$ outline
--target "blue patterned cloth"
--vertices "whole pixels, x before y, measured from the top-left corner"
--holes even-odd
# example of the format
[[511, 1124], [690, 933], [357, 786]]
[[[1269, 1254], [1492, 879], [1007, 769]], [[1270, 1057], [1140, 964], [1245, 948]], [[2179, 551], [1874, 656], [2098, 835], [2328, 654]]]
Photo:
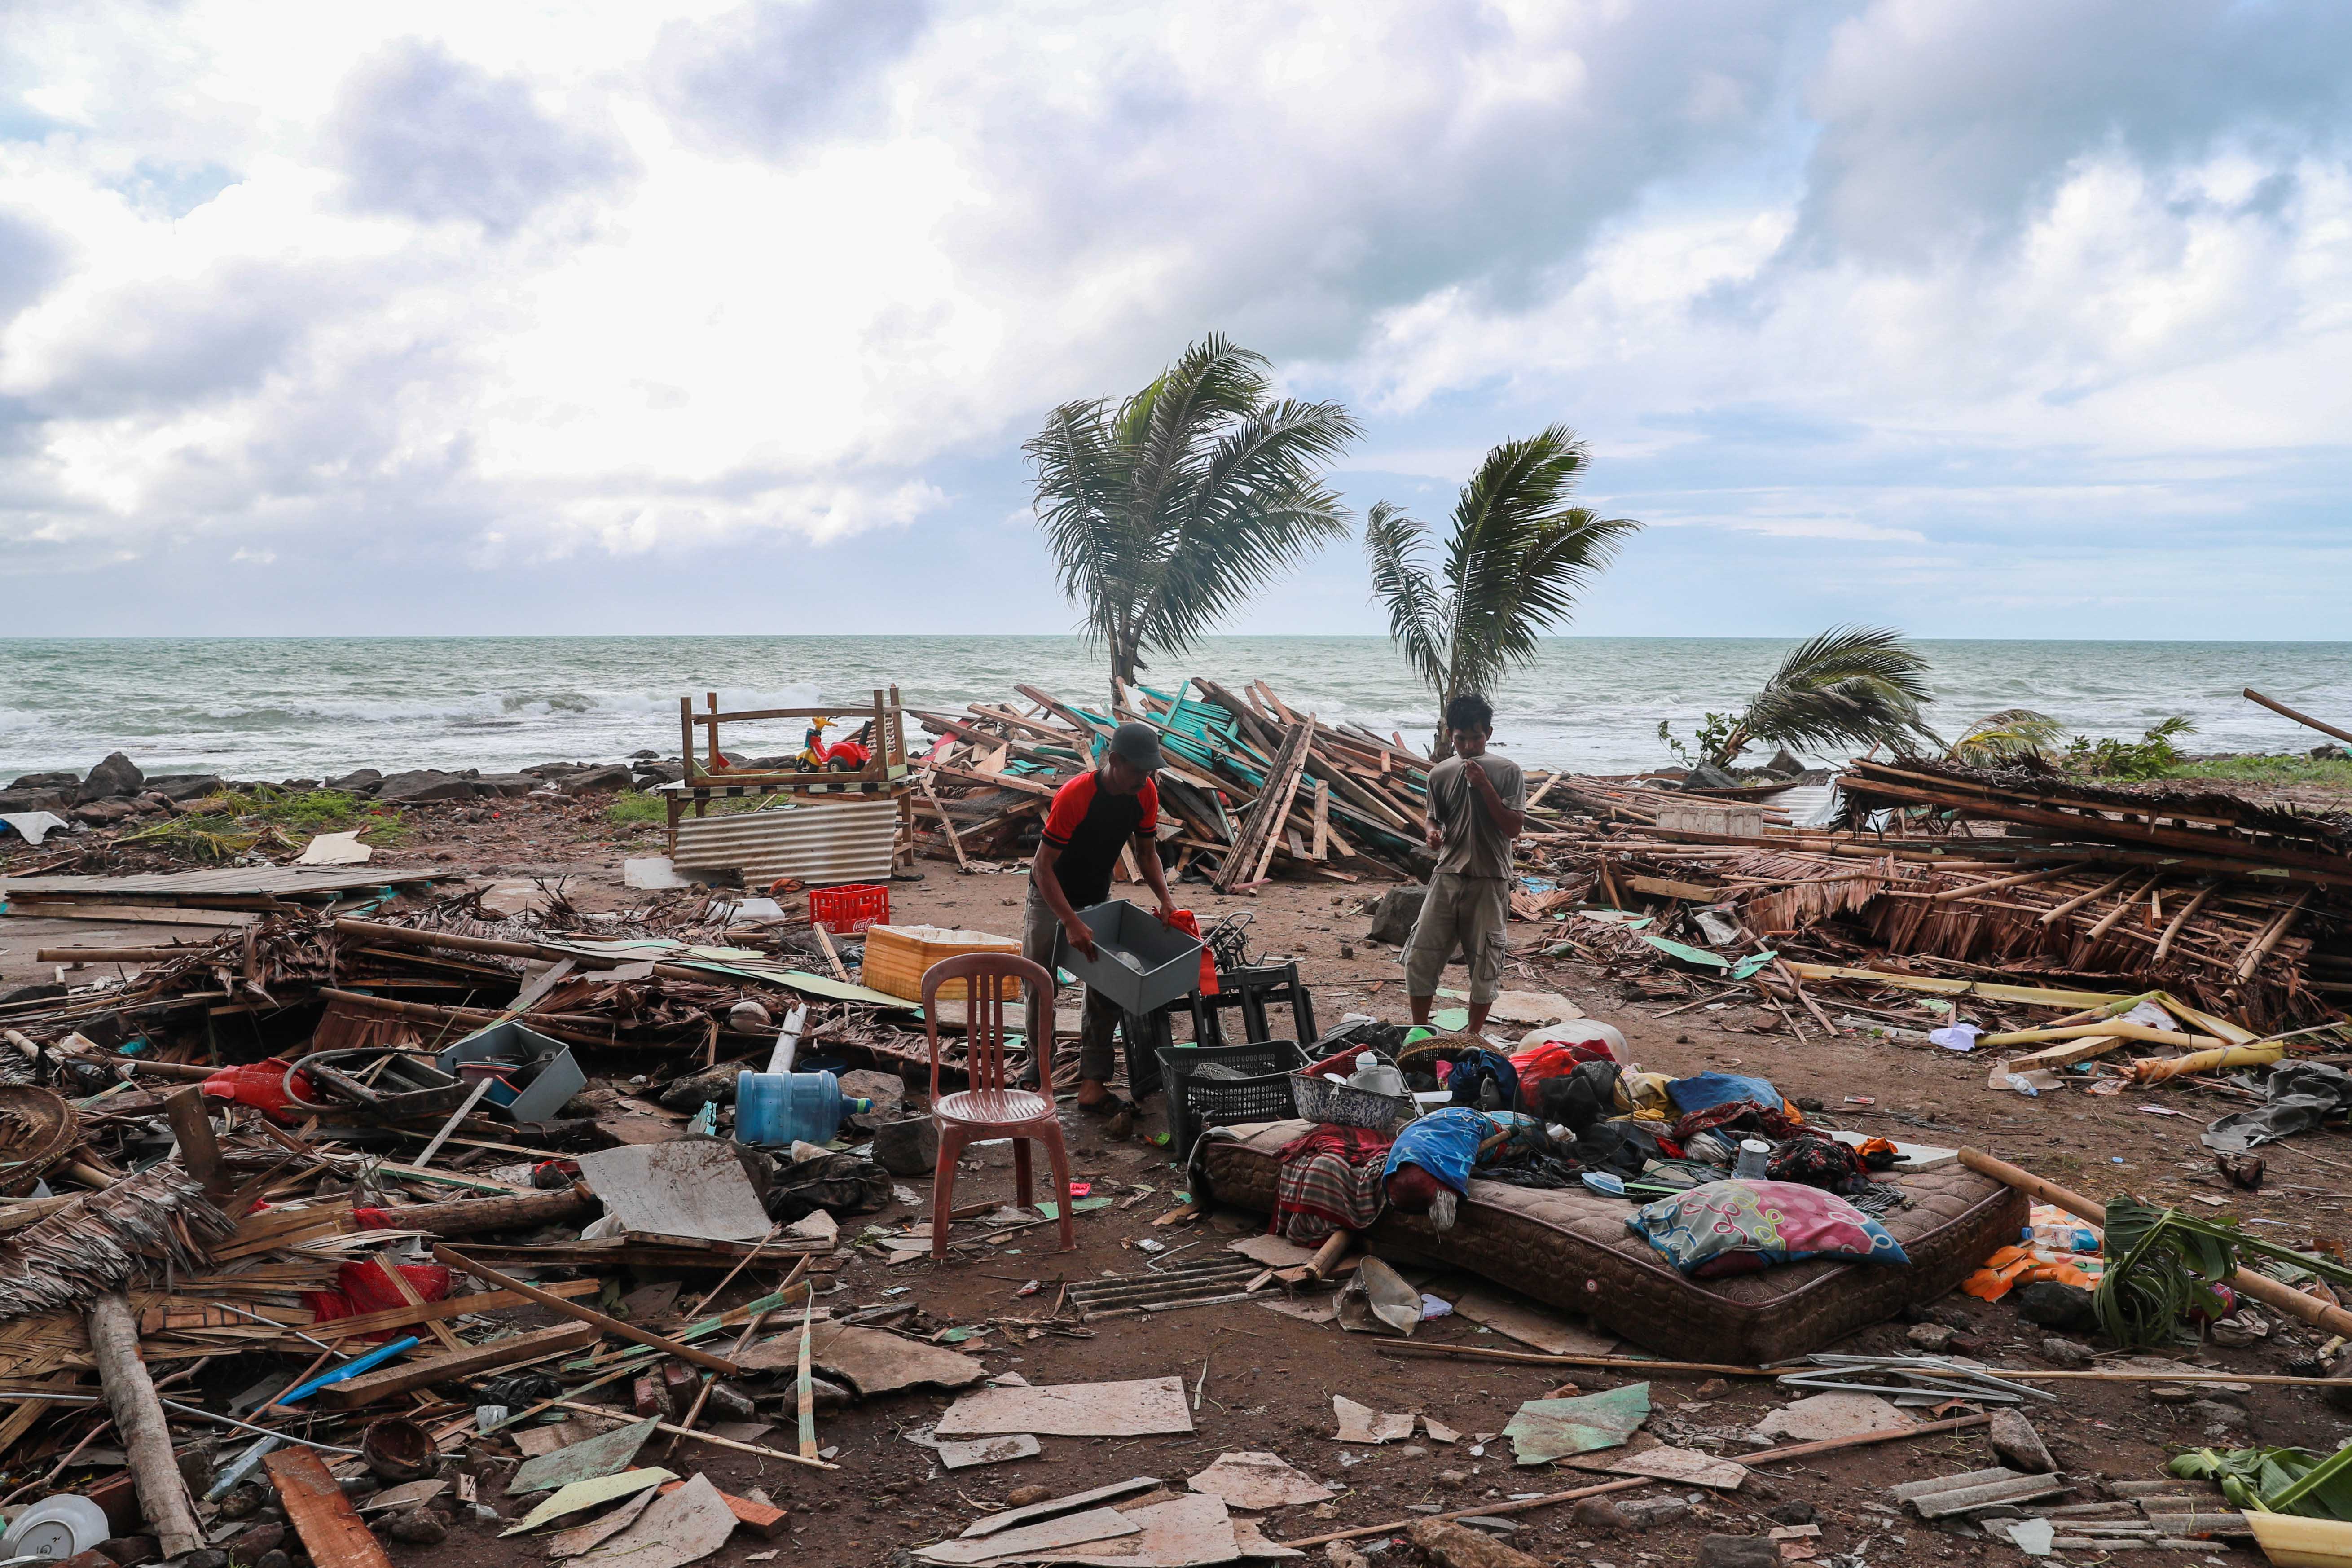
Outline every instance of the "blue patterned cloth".
[[1415, 1164], [1457, 1193], [1466, 1195], [1466, 1184], [1482, 1142], [1498, 1130], [1497, 1122], [1483, 1112], [1461, 1107], [1450, 1107], [1406, 1123], [1391, 1147], [1382, 1175], [1391, 1175], [1404, 1163]]

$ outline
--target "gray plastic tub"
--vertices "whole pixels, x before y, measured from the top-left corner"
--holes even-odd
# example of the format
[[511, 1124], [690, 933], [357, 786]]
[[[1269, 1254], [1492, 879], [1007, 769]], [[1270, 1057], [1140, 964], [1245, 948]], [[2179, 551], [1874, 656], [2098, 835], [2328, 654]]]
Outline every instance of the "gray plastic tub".
[[492, 1064], [509, 1070], [488, 1090], [483, 1102], [517, 1125], [553, 1121], [564, 1103], [586, 1087], [586, 1078], [565, 1044], [535, 1032], [515, 1020], [508, 1020], [455, 1042], [437, 1053], [441, 1069], [471, 1083], [476, 1074], [465, 1070], [466, 1064]]
[[[1199, 987], [1202, 942], [1185, 933], [1161, 924], [1155, 914], [1126, 901], [1116, 900], [1078, 911], [1078, 919], [1094, 932], [1098, 957], [1091, 962], [1073, 947], [1066, 931], [1057, 932], [1055, 963], [1130, 1012], [1143, 1015], [1192, 993]], [[1124, 954], [1134, 960], [1132, 966], [1114, 954]]]

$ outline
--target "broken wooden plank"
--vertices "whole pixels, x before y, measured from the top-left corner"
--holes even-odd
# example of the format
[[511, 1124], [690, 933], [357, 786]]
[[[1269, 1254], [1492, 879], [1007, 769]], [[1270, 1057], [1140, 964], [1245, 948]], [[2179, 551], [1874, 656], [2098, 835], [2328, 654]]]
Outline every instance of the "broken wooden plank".
[[318, 1568], [392, 1568], [391, 1561], [314, 1448], [286, 1447], [268, 1455], [263, 1464], [294, 1529]]

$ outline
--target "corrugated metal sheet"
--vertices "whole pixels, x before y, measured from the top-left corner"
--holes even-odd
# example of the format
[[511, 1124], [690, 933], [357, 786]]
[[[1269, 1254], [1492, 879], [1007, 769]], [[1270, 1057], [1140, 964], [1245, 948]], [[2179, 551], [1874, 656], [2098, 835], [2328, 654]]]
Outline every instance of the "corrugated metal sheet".
[[887, 881], [898, 820], [898, 802], [887, 799], [801, 805], [747, 813], [680, 819], [673, 863], [679, 871], [740, 869], [747, 887], [759, 887], [788, 876], [814, 886], [856, 881]]

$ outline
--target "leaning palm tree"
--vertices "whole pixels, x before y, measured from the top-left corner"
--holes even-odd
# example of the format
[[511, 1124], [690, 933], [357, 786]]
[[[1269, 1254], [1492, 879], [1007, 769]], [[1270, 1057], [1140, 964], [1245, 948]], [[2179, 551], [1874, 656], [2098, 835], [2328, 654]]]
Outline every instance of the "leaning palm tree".
[[1145, 649], [1180, 652], [1280, 572], [1348, 531], [1346, 510], [1322, 472], [1360, 429], [1339, 405], [1273, 399], [1266, 359], [1213, 334], [1188, 348], [1173, 366], [1114, 410], [1104, 398], [1062, 405], [1024, 448], [1035, 472], [1035, 506], [1066, 597], [1083, 609], [1085, 627], [1110, 654], [1114, 691], [1146, 669]]
[[1906, 747], [1922, 742], [1941, 743], [1925, 725], [1919, 710], [1931, 693], [1923, 675], [1928, 662], [1891, 629], [1838, 626], [1798, 646], [1738, 715], [1709, 715], [1699, 734], [1702, 762], [1715, 769], [1727, 769], [1750, 743], [1762, 742], [1794, 748], [1850, 743]]
[[[1388, 610], [1391, 637], [1441, 710], [1457, 694], [1488, 691], [1500, 675], [1533, 661], [1540, 633], [1569, 619], [1580, 592], [1641, 523], [1629, 519], [1602, 519], [1591, 509], [1568, 503], [1590, 456], [1568, 426], [1555, 425], [1534, 437], [1496, 446], [1459, 495], [1440, 573], [1434, 575], [1422, 561], [1428, 528], [1387, 502], [1375, 505], [1367, 517], [1365, 542], [1376, 597]], [[1451, 748], [1441, 719], [1433, 754], [1444, 757]]]

